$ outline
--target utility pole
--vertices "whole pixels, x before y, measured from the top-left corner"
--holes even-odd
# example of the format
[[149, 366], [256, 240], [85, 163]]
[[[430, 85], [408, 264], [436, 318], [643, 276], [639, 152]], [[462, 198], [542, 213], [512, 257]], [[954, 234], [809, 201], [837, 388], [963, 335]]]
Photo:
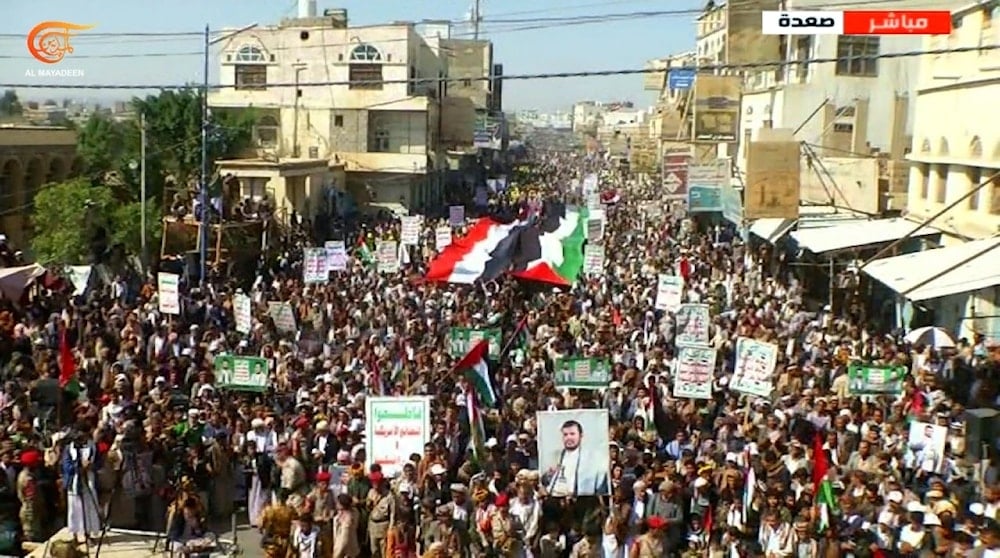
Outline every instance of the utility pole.
[[480, 13], [481, 5], [481, 0], [475, 0], [473, 10], [473, 22], [474, 40], [479, 40], [480, 26], [480, 22], [481, 18]]
[[140, 112], [140, 135], [141, 139], [140, 152], [140, 185], [141, 207], [140, 216], [141, 238], [141, 260], [144, 266], [148, 263], [147, 244], [147, 225], [146, 221], [147, 201], [147, 191], [146, 172], [147, 164], [146, 160], [147, 138], [147, 133], [145, 116], [144, 112]]
[[199, 217], [199, 282], [203, 287], [207, 279], [206, 271], [209, 218], [207, 186], [208, 164], [208, 133], [209, 121], [208, 104], [209, 82], [210, 32], [209, 27], [206, 23], [204, 34], [203, 82], [201, 104], [201, 159], [199, 201], [201, 213]]

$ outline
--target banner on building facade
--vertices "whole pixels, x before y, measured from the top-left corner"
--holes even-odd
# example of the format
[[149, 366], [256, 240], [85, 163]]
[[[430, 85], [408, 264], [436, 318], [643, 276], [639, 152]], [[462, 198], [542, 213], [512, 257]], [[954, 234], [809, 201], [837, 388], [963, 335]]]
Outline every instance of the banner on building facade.
[[771, 218], [789, 219], [794, 220], [799, 218], [800, 190], [800, 147], [797, 141], [750, 141], [748, 148], [746, 180], [743, 199], [744, 217], [748, 219]]
[[709, 74], [699, 74], [694, 85], [694, 111], [693, 138], [695, 142], [737, 142], [741, 97], [741, 78], [737, 76], [720, 76]]
[[484, 114], [476, 115], [473, 142], [474, 147], [481, 148], [498, 150], [502, 148], [503, 128], [503, 119], [499, 117], [488, 116]]
[[688, 171], [688, 211], [692, 213], [703, 212], [719, 212], [723, 211], [722, 198], [722, 187], [730, 181], [730, 161], [726, 159], [720, 159], [709, 163], [689, 166]]
[[688, 168], [691, 158], [689, 151], [679, 151], [675, 152], [668, 152], [663, 155], [662, 162], [661, 179], [664, 197], [666, 200], [686, 200], [688, 196]]

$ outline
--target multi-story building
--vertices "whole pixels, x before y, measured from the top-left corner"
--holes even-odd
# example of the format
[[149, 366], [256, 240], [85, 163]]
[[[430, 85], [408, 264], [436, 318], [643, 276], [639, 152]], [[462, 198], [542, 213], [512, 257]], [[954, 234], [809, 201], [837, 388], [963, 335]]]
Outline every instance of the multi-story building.
[[82, 168], [82, 162], [76, 155], [77, 138], [75, 130], [57, 127], [4, 125], [0, 127], [0, 234], [6, 235], [15, 245], [24, 246], [28, 238], [31, 210], [34, 198], [45, 184], [64, 180], [79, 173]]
[[[984, 182], [989, 182], [934, 222], [953, 240], [979, 239], [997, 234], [1000, 229], [1000, 113], [992, 109], [1000, 95], [1000, 50], [982, 50], [919, 57], [920, 66], [915, 98], [916, 111], [911, 152], [907, 155], [911, 163], [907, 208], [912, 218], [925, 219], [940, 211]], [[954, 12], [955, 29], [951, 35], [927, 37], [922, 48], [932, 50], [1000, 44], [1000, 4], [994, 3], [969, 5]]]
[[[917, 57], [919, 71], [912, 103], [915, 107], [909, 174], [909, 186], [906, 204], [908, 218], [940, 230], [940, 248], [873, 261], [863, 271], [896, 294], [897, 319], [902, 326], [930, 324], [946, 328], [959, 337], [973, 338], [977, 334], [994, 339], [1000, 338], [1000, 146], [1000, 114], [992, 109], [1000, 95], [1000, 50], [973, 50]], [[1000, 5], [996, 2], [974, 3], [952, 10], [953, 30], [950, 35], [925, 37], [918, 49], [939, 50], [1000, 44]], [[915, 314], [922, 323], [906, 323]]]
[[[448, 84], [440, 79], [448, 76], [449, 52], [461, 59], [491, 60], [493, 49], [454, 43], [436, 24], [425, 38], [415, 23], [403, 22], [349, 28], [346, 10], [328, 10], [318, 16], [315, 0], [300, 0], [298, 17], [273, 25], [234, 32], [222, 40], [219, 64], [222, 87], [209, 95], [209, 105], [216, 110], [253, 110], [256, 119], [255, 140], [260, 157], [270, 161], [316, 160], [317, 172], [286, 185], [287, 205], [308, 216], [330, 195], [331, 188], [360, 202], [399, 203], [410, 211], [442, 203], [442, 179], [447, 165], [440, 143], [444, 125], [441, 99], [448, 95]], [[324, 160], [346, 168], [346, 184], [319, 184], [331, 180], [329, 173], [320, 172]]]
[[[796, 130], [795, 138], [803, 143], [803, 155], [809, 164], [803, 164], [801, 195], [804, 201], [830, 204], [871, 214], [902, 210], [908, 178], [904, 156], [910, 144], [920, 57], [874, 58], [879, 55], [921, 50], [922, 37], [902, 35], [880, 36], [847, 36], [819, 35], [785, 37], [780, 58], [795, 63], [773, 70], [747, 72], [741, 104], [740, 125], [743, 133], [734, 164], [745, 170], [748, 144], [762, 128], [785, 128]], [[903, 0], [893, 5], [895, 9], [929, 8], [940, 9], [959, 4], [957, 0]], [[817, 0], [790, 0], [787, 10], [822, 10], [825, 5]], [[852, 5], [852, 9], [882, 9], [879, 2], [869, 5]], [[837, 63], [813, 63], [813, 59], [838, 59]]]

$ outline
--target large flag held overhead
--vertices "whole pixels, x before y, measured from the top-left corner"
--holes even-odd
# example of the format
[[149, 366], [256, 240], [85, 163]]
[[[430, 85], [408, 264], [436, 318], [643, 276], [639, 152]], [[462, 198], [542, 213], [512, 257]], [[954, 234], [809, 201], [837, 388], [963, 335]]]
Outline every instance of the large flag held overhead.
[[487, 358], [489, 347], [489, 339], [482, 339], [455, 365], [455, 370], [461, 373], [474, 390], [479, 402], [486, 407], [494, 407], [497, 402], [497, 394], [490, 376]]
[[586, 208], [570, 207], [558, 202], [545, 203], [542, 217], [536, 222], [521, 219], [510, 223], [502, 223], [489, 217], [479, 219], [463, 237], [458, 237], [430, 263], [425, 280], [467, 284], [492, 280], [509, 270], [518, 278], [561, 286], [573, 285], [583, 269], [583, 251], [588, 214]]

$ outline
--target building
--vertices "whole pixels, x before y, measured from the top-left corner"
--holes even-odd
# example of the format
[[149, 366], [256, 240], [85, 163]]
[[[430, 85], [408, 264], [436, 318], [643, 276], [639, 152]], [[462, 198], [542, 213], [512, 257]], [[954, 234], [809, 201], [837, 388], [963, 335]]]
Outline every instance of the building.
[[575, 133], [588, 133], [592, 134], [596, 133], [596, 129], [606, 109], [603, 104], [593, 101], [581, 101], [574, 104], [572, 110], [572, 131]]
[[[911, 151], [907, 157], [911, 162], [907, 209], [912, 219], [928, 219], [1000, 171], [1000, 112], [983, 108], [993, 106], [1000, 97], [1000, 83], [997, 79], [1000, 68], [1000, 51], [990, 50], [943, 54], [919, 57], [921, 64], [915, 98], [916, 113]], [[947, 243], [983, 238], [1000, 233], [1000, 177], [994, 176], [991, 181], [934, 222], [951, 238]], [[955, 12], [956, 30], [949, 36], [927, 37], [923, 48], [932, 50], [1000, 43], [1000, 6], [995, 2], [985, 8], [975, 5]]]
[[345, 165], [346, 184], [317, 184], [310, 178], [295, 186], [286, 200], [274, 200], [279, 205], [288, 205], [307, 217], [315, 213], [316, 201], [330, 196], [324, 191], [334, 188], [360, 202], [398, 203], [413, 211], [442, 204], [442, 184], [447, 162], [439, 146], [443, 125], [440, 99], [446, 95], [447, 57], [441, 56], [440, 33], [424, 38], [413, 23], [404, 22], [349, 28], [346, 10], [328, 10], [318, 16], [315, 0], [300, 0], [298, 17], [271, 26], [235, 31], [222, 40], [219, 64], [222, 87], [209, 94], [210, 107], [223, 110], [253, 110], [256, 117], [255, 139], [259, 159], [281, 162], [288, 160], [314, 160], [313, 168], [325, 167], [328, 160]]
[[4, 234], [17, 246], [25, 246], [29, 237], [31, 209], [35, 196], [46, 183], [62, 181], [79, 173], [82, 168], [82, 162], [76, 155], [77, 137], [75, 131], [68, 128], [54, 127], [3, 125], [0, 129], [0, 234]]
[[[904, 205], [907, 177], [905, 154], [911, 142], [918, 71], [922, 57], [915, 56], [892, 58], [852, 58], [921, 50], [923, 44], [920, 36], [848, 36], [788, 36], [780, 59], [798, 62], [778, 70], [747, 72], [744, 84], [740, 117], [742, 136], [735, 163], [745, 171], [747, 147], [761, 128], [785, 128], [796, 130], [795, 138], [803, 142], [802, 199], [813, 203], [827, 203], [870, 214], [900, 211]], [[792, 0], [787, 9], [809, 10], [824, 9], [819, 0]], [[898, 9], [930, 7], [929, 0], [903, 0], [894, 6]], [[934, 2], [934, 9], [947, 8], [954, 0]], [[838, 58], [837, 63], [814, 63], [810, 60]], [[852, 9], [866, 9], [866, 5], [852, 5]], [[873, 2], [870, 8], [879, 9], [880, 4]]]
[[[900, 326], [937, 325], [970, 340], [976, 333], [995, 340], [1000, 338], [1000, 177], [1000, 115], [990, 108], [1000, 96], [1000, 81], [996, 80], [1000, 64], [1000, 51], [972, 51], [919, 57], [919, 73], [914, 94], [915, 116], [910, 161], [907, 217], [912, 221], [925, 222], [942, 231], [939, 248], [873, 261], [863, 272], [895, 293], [896, 316]], [[921, 49], [932, 50], [1000, 44], [1000, 3], [974, 3], [954, 10], [952, 35], [925, 37]]]

